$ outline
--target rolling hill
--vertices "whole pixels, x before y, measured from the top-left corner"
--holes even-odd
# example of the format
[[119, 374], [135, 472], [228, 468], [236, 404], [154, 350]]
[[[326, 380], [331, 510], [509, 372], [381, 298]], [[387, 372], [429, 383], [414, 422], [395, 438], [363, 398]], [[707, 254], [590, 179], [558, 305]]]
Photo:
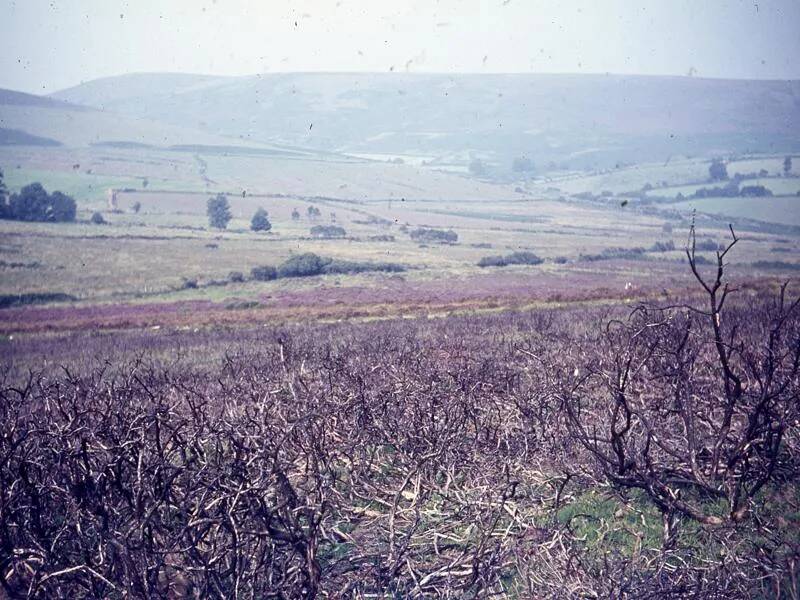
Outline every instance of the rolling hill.
[[154, 148], [193, 152], [201, 149], [206, 152], [223, 154], [246, 153], [292, 157], [316, 156], [320, 153], [297, 148], [279, 148], [272, 145], [219, 135], [206, 131], [158, 121], [149, 118], [128, 115], [63, 100], [0, 89], [0, 145], [59, 146], [74, 148], [93, 146], [101, 146], [123, 148]]
[[610, 166], [616, 163], [663, 159], [677, 155], [707, 155], [749, 151], [777, 152], [800, 149], [800, 81], [719, 80], [681, 77], [593, 75], [471, 74], [449, 75], [440, 74], [376, 73], [354, 74], [299, 73], [230, 77], [165, 74], [135, 74], [93, 81], [54, 94], [54, 98], [140, 118], [252, 141], [301, 146], [346, 153], [424, 157], [429, 163], [466, 163], [475, 156], [501, 167], [522, 154], [538, 163], [577, 168]]

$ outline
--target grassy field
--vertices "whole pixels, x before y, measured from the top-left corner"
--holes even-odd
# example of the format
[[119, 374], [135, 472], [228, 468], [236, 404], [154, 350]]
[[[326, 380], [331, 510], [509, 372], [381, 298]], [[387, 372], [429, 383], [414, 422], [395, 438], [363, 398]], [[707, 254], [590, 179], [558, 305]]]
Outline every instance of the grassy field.
[[[364, 317], [411, 312], [463, 310], [469, 307], [489, 310], [561, 299], [624, 297], [629, 290], [645, 293], [682, 285], [685, 268], [681, 249], [693, 210], [800, 226], [795, 198], [724, 199], [725, 211], [709, 200], [640, 208], [635, 200], [626, 206], [614, 198], [588, 201], [534, 187], [523, 193], [509, 187], [400, 164], [304, 160], [258, 156], [226, 156], [149, 150], [95, 147], [72, 152], [64, 148], [0, 150], [8, 187], [13, 191], [34, 180], [73, 195], [79, 203], [77, 224], [0, 222], [0, 295], [60, 293], [74, 297], [80, 306], [99, 304], [205, 302], [224, 307], [232, 302], [256, 302], [269, 318], [298, 317], [296, 306], [320, 305], [319, 318], [347, 318], [350, 303], [363, 307], [356, 312]], [[253, 266], [276, 265], [304, 251], [339, 260], [397, 263], [406, 269], [401, 275], [372, 273], [259, 282], [229, 282], [231, 271], [248, 275]], [[747, 241], [740, 265], [752, 276], [791, 272], [799, 252], [797, 235], [745, 228], [738, 233]], [[598, 195], [611, 180], [619, 191], [637, 186], [642, 179], [672, 181], [700, 176], [708, 164], [686, 160], [624, 169], [619, 173], [573, 175], [559, 184], [574, 190], [591, 189]], [[219, 191], [228, 192], [233, 218], [225, 231], [209, 229], [205, 213], [207, 197]], [[540, 266], [478, 268], [480, 258], [520, 251], [533, 252], [545, 260]], [[455, 231], [459, 238], [456, 244], [419, 243], [409, 236], [418, 227]], [[727, 234], [725, 219], [697, 218], [700, 239], [722, 240]], [[334, 223], [346, 229], [345, 239], [313, 239], [309, 232], [314, 225]], [[258, 207], [267, 209], [273, 228], [268, 234], [249, 231], [249, 219]], [[107, 209], [107, 192], [111, 188], [132, 190], [118, 193], [118, 212]], [[748, 169], [780, 165], [775, 157], [745, 164]], [[100, 226], [87, 222], [94, 210], [102, 211], [108, 224]], [[197, 318], [198, 322], [241, 321], [240, 313], [227, 317]], [[611, 249], [620, 249], [616, 259], [593, 260]], [[9, 332], [21, 322], [14, 317], [3, 327]], [[311, 219], [306, 210], [313, 205], [321, 216]], [[794, 183], [793, 179], [769, 179], [765, 182]], [[396, 298], [404, 298], [402, 306], [390, 308]], [[281, 302], [291, 310], [282, 313], [276, 309]], [[673, 243], [674, 250], [653, 246]], [[453, 288], [475, 291], [453, 293]]]

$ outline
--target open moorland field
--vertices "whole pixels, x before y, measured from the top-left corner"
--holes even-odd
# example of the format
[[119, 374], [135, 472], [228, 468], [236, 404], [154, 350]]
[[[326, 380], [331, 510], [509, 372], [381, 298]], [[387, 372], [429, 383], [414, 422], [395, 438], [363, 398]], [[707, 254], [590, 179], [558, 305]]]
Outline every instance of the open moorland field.
[[[32, 181], [72, 194], [78, 200], [78, 223], [0, 222], [0, 293], [12, 307], [0, 312], [0, 330], [7, 334], [77, 327], [203, 326], [218, 323], [296, 319], [442, 314], [469, 309], [497, 310], [572, 300], [612, 300], [672, 293], [689, 285], [683, 249], [690, 222], [696, 223], [701, 255], [710, 260], [731, 222], [741, 238], [741, 255], [734, 266], [744, 279], [792, 275], [800, 267], [796, 196], [778, 196], [800, 180], [779, 175], [782, 159], [766, 157], [729, 162], [730, 173], [764, 169], [756, 184], [775, 187], [775, 196], [760, 198], [703, 198], [674, 203], [675, 185], [688, 181], [701, 188], [708, 161], [684, 161], [622, 169], [618, 173], [541, 177], [514, 186], [419, 167], [353, 159], [297, 159], [91, 147], [77, 150], [23, 147], [0, 149], [0, 160], [11, 192]], [[393, 264], [394, 272], [347, 272], [261, 281], [249, 276], [254, 266], [278, 266], [293, 256], [310, 253], [339, 261]], [[206, 215], [206, 199], [218, 192], [227, 193], [233, 217], [226, 230], [210, 229]], [[541, 264], [478, 267], [483, 258], [516, 252], [534, 252]], [[249, 219], [258, 208], [266, 208], [273, 228], [267, 234], [249, 231]], [[412, 237], [420, 228], [455, 232], [457, 239], [445, 242]], [[344, 236], [330, 239], [311, 236], [311, 227], [333, 224], [344, 229]], [[94, 211], [101, 211], [107, 224], [93, 225], [88, 219]], [[61, 301], [48, 307], [19, 306], [51, 300]], [[693, 213], [709, 202], [717, 202], [713, 211]], [[117, 190], [115, 207], [108, 205], [110, 189]]]

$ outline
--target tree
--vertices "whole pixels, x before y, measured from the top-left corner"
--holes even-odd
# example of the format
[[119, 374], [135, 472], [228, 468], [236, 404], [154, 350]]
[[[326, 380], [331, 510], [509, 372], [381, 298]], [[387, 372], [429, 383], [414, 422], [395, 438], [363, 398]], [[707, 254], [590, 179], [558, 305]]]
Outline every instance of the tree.
[[11, 216], [15, 219], [25, 221], [46, 221], [49, 207], [49, 197], [43, 186], [40, 183], [36, 182], [23, 187], [18, 194], [12, 194], [9, 205]]
[[300, 218], [300, 214], [297, 208], [294, 208], [291, 214], [291, 217], [293, 221], [298, 221]]
[[534, 170], [534, 164], [532, 160], [528, 157], [522, 156], [514, 159], [512, 165], [512, 170], [519, 173], [522, 172], [529, 172]]
[[101, 225], [106, 223], [106, 222], [101, 212], [94, 212], [91, 217], [90, 221], [94, 224]]
[[473, 175], [478, 176], [482, 176], [486, 175], [486, 168], [482, 160], [476, 158], [470, 162], [469, 167], [469, 172]]
[[58, 222], [70, 222], [75, 220], [77, 209], [75, 200], [69, 196], [59, 191], [55, 191], [50, 195], [51, 211], [52, 220]]
[[792, 169], [792, 157], [790, 156], [786, 156], [783, 162], [783, 170], [785, 175], [787, 176], [791, 173]]
[[228, 200], [224, 194], [218, 194], [217, 196], [210, 198], [207, 203], [207, 212], [210, 227], [221, 229], [225, 229], [232, 217]]
[[272, 227], [271, 223], [269, 220], [267, 211], [262, 208], [259, 208], [252, 217], [250, 227], [252, 231], [270, 231]]
[[720, 181], [727, 180], [728, 176], [727, 169], [725, 163], [718, 159], [713, 159], [709, 168], [709, 176], [712, 181]]
[[137, 201], [135, 201], [131, 208], [136, 215], [140, 212], [141, 208], [141, 202]]
[[309, 218], [309, 219], [314, 220], [320, 216], [321, 216], [321, 211], [317, 208], [313, 206], [308, 206], [307, 209], [307, 214]]

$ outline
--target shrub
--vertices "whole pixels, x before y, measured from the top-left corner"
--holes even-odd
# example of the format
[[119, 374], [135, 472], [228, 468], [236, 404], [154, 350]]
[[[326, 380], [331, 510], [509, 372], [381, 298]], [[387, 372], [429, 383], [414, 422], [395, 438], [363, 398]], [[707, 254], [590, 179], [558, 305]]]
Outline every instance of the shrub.
[[183, 289], [196, 289], [199, 287], [198, 280], [195, 278], [185, 278], [182, 285]]
[[306, 253], [293, 256], [280, 265], [277, 270], [278, 277], [299, 277], [312, 276], [321, 274], [326, 261], [314, 253]]
[[[253, 280], [260, 281], [270, 281], [276, 279], [278, 275], [276, 268], [268, 265], [260, 266], [252, 268], [250, 273]], [[243, 277], [238, 281], [243, 281]], [[237, 275], [242, 276], [238, 272]], [[235, 280], [231, 278], [231, 282]]]
[[367, 261], [363, 262], [340, 260], [332, 260], [323, 266], [322, 271], [325, 274], [348, 274], [368, 272], [403, 272], [407, 269], [402, 265], [396, 263], [386, 262], [373, 262]]
[[752, 185], [750, 186], [745, 186], [741, 188], [740, 195], [744, 197], [765, 197], [773, 195], [772, 191], [762, 185]]
[[234, 283], [240, 283], [245, 281], [244, 273], [237, 271], [233, 271], [228, 274], [228, 281]]
[[94, 212], [90, 218], [90, 222], [97, 225], [101, 225], [106, 223], [106, 222], [101, 212]]
[[643, 247], [625, 248], [615, 247], [613, 248], [606, 248], [601, 253], [593, 255], [587, 255], [581, 254], [579, 258], [583, 261], [587, 261], [591, 262], [603, 260], [622, 259], [629, 259], [634, 260], [642, 258], [642, 256], [646, 251]]
[[695, 249], [698, 251], [716, 251], [720, 249], [720, 245], [716, 242], [709, 238], [707, 238], [696, 242]]
[[649, 250], [651, 252], [666, 252], [675, 250], [675, 246], [674, 241], [670, 240], [664, 242], [658, 241], [653, 244]]
[[137, 214], [140, 212], [141, 208], [141, 202], [137, 201], [136, 200], [131, 207], [133, 213]]
[[252, 217], [250, 226], [251, 230], [257, 232], [262, 231], [266, 232], [271, 230], [272, 226], [271, 222], [269, 220], [267, 211], [262, 208], [259, 208]]
[[486, 256], [481, 258], [478, 263], [478, 267], [503, 267], [508, 264], [503, 256], [497, 255], [493, 255], [491, 256]]
[[458, 240], [458, 234], [452, 230], [441, 230], [422, 227], [415, 230], [410, 233], [410, 237], [417, 242], [426, 243], [456, 243]]
[[340, 238], [346, 235], [345, 229], [336, 225], [315, 225], [310, 230], [310, 234], [316, 238]]
[[58, 302], [76, 301], [77, 297], [64, 293], [26, 293], [22, 294], [10, 294], [0, 295], [0, 308], [6, 308], [16, 306], [20, 306], [45, 303]]
[[752, 263], [753, 267], [765, 269], [786, 270], [800, 270], [800, 263], [794, 263], [782, 261], [776, 261], [760, 260]]
[[544, 261], [534, 253], [526, 251], [514, 252], [506, 256], [491, 256], [483, 257], [478, 263], [478, 267], [502, 267], [510, 265], [536, 265], [540, 264]]
[[228, 200], [224, 194], [220, 194], [207, 200], [207, 213], [210, 227], [221, 229], [225, 229], [232, 217]]

